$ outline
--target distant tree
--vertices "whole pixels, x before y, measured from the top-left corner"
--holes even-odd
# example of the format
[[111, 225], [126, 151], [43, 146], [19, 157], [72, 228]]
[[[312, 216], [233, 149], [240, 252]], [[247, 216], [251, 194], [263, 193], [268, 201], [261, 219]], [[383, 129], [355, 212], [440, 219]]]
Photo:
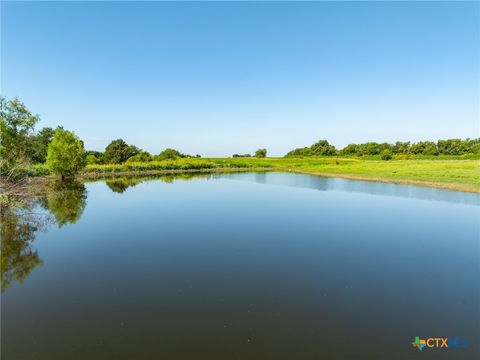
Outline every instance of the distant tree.
[[27, 143], [27, 147], [26, 151], [27, 157], [32, 163], [44, 163], [46, 160], [48, 146], [52, 139], [54, 134], [54, 130], [49, 127], [45, 127], [36, 134], [29, 136]]
[[410, 147], [410, 152], [414, 154], [431, 155], [438, 155], [438, 149], [436, 144], [430, 141], [423, 141], [415, 143]]
[[361, 155], [361, 149], [359, 145], [357, 144], [348, 144], [348, 145], [341, 150], [340, 149], [340, 154], [343, 155], [347, 156], [354, 155]]
[[313, 156], [312, 153], [311, 149], [309, 147], [305, 147], [303, 148], [297, 148], [289, 152], [284, 156], [287, 157], [298, 157], [309, 156]]
[[100, 164], [102, 163], [103, 155], [104, 154], [98, 151], [89, 150], [87, 151], [86, 152], [86, 163], [87, 165]]
[[158, 161], [167, 160], [174, 160], [178, 158], [183, 158], [188, 156], [181, 153], [177, 150], [170, 148], [168, 148], [164, 150], [161, 153], [154, 157], [154, 160]]
[[86, 155], [86, 165], [93, 165], [98, 164], [100, 163], [99, 159], [95, 156], [91, 154], [87, 154], [89, 155]]
[[256, 150], [255, 155], [255, 157], [259, 158], [263, 158], [266, 157], [267, 153], [267, 149], [263, 148]]
[[[415, 143], [397, 141], [395, 144], [370, 142], [359, 144], [349, 144], [337, 153], [341, 155], [348, 156], [374, 156], [381, 155], [385, 150], [389, 150], [393, 154], [409, 154], [436, 155], [440, 154], [445, 155], [480, 154], [480, 138], [472, 139], [464, 139], [466, 140], [458, 139], [439, 140], [436, 144], [430, 141], [422, 141]], [[295, 149], [287, 153], [286, 157], [293, 157], [329, 155], [335, 155], [334, 149], [326, 140], [322, 140], [309, 147]]]
[[392, 158], [392, 151], [388, 149], [384, 149], [381, 153], [380, 155], [382, 160], [391, 160]]
[[251, 157], [251, 155], [249, 154], [233, 154], [232, 158], [233, 156], [233, 158], [244, 157]]
[[139, 153], [140, 149], [132, 145], [128, 145], [123, 139], [118, 139], [113, 141], [107, 146], [103, 155], [103, 162], [107, 164], [120, 164], [124, 162], [129, 158]]
[[400, 154], [406, 154], [410, 152], [410, 142], [405, 142], [397, 141], [393, 146], [392, 151], [393, 153]]
[[63, 180], [66, 177], [72, 177], [85, 167], [86, 163], [85, 154], [83, 143], [73, 132], [64, 130], [65, 129], [58, 127], [55, 132], [52, 140], [48, 147], [46, 163], [48, 167], [54, 174], [61, 175]]
[[365, 155], [376, 155], [380, 154], [381, 150], [381, 149], [378, 143], [374, 142], [368, 142], [364, 144], [363, 145], [362, 154]]
[[467, 139], [465, 140], [467, 148], [468, 148], [468, 153], [476, 154], [480, 154], [480, 138], [475, 138], [477, 139]]
[[3, 97], [0, 97], [0, 173], [6, 173], [11, 171], [16, 164], [27, 161], [26, 155], [28, 143], [28, 135], [32, 132], [35, 125], [39, 120], [39, 116], [32, 114], [18, 98], [8, 101]]
[[152, 161], [153, 158], [150, 153], [146, 152], [147, 151], [143, 151], [127, 159], [127, 162], [131, 163], [132, 162], [148, 162]]
[[380, 143], [379, 145], [380, 153], [384, 151], [385, 150], [390, 150], [388, 151], [393, 152], [393, 145], [383, 142], [385, 143]]
[[439, 140], [437, 143], [437, 147], [440, 154], [447, 155], [458, 155], [469, 152], [468, 145], [468, 141], [463, 142], [461, 139], [450, 139], [446, 140]]
[[327, 140], [321, 140], [314, 144], [310, 147], [311, 153], [315, 156], [319, 155], [320, 156], [329, 156], [336, 155], [336, 150], [334, 146], [329, 144]]
[[200, 154], [196, 154], [195, 157], [197, 158], [201, 158], [201, 155]]
[[337, 152], [334, 146], [329, 144], [327, 140], [320, 140], [309, 147], [302, 148], [298, 148], [287, 153], [286, 157], [311, 156], [329, 156], [336, 155]]

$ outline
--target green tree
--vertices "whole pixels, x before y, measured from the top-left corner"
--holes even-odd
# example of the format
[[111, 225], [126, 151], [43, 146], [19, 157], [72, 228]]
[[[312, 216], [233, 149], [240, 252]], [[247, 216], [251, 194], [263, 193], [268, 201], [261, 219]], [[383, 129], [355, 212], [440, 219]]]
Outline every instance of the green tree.
[[100, 162], [100, 161], [95, 155], [91, 154], [87, 154], [86, 157], [86, 165], [92, 165], [99, 164]]
[[151, 154], [145, 151], [143, 151], [127, 159], [128, 164], [129, 163], [134, 162], [148, 162], [152, 161], [153, 158], [152, 158]]
[[309, 147], [302, 148], [298, 148], [294, 150], [287, 153], [286, 157], [307, 156], [329, 156], [336, 155], [337, 152], [335, 147], [329, 144], [327, 140], [320, 140]]
[[405, 142], [397, 141], [393, 146], [392, 151], [397, 154], [405, 154], [409, 153], [410, 149], [410, 142]]
[[311, 153], [315, 156], [329, 156], [336, 155], [336, 150], [334, 146], [329, 144], [327, 140], [321, 140], [314, 144], [310, 147], [311, 151]]
[[363, 143], [363, 148], [362, 153], [365, 155], [378, 155], [382, 151], [379, 144], [375, 142], [368, 142], [364, 144]]
[[467, 152], [474, 154], [476, 154], [480, 153], [480, 138], [475, 138], [477, 139], [467, 139], [465, 140], [467, 148], [468, 148]]
[[187, 156], [181, 153], [177, 150], [170, 148], [166, 148], [168, 149], [163, 150], [160, 154], [154, 157], [154, 160], [158, 161], [167, 160], [173, 160], [179, 158], [183, 158]]
[[392, 151], [388, 149], [384, 149], [381, 153], [380, 155], [382, 160], [391, 160], [392, 158]]
[[266, 157], [267, 153], [267, 149], [263, 148], [259, 149], [255, 152], [255, 157], [259, 158], [263, 158]]
[[438, 150], [440, 154], [447, 155], [459, 155], [468, 152], [468, 149], [467, 142], [464, 142], [460, 139], [450, 139], [446, 140], [439, 140], [437, 143]]
[[48, 147], [53, 137], [55, 131], [49, 127], [45, 127], [36, 134], [29, 137], [26, 151], [28, 159], [33, 163], [45, 163], [47, 155]]
[[438, 149], [436, 144], [430, 141], [423, 141], [415, 143], [410, 147], [410, 152], [414, 154], [433, 155], [438, 155]]
[[46, 163], [48, 167], [54, 174], [61, 175], [63, 180], [66, 177], [72, 177], [85, 167], [86, 163], [85, 151], [84, 148], [83, 143], [73, 132], [64, 130], [63, 128], [57, 128], [51, 142], [48, 147], [47, 158]]
[[123, 139], [118, 139], [113, 141], [107, 146], [103, 155], [103, 162], [107, 164], [120, 164], [125, 162], [129, 158], [139, 153], [140, 149], [132, 145], [128, 145]]
[[84, 153], [86, 153], [86, 164], [88, 165], [97, 164], [101, 164], [102, 162], [103, 157], [103, 153], [102, 153], [98, 151], [90, 150], [88, 150]]
[[359, 145], [357, 144], [349, 144], [346, 146], [341, 150], [340, 149], [340, 154], [343, 155], [349, 156], [352, 155], [361, 155], [361, 149]]
[[298, 157], [309, 156], [313, 156], [312, 153], [311, 149], [309, 147], [305, 147], [303, 148], [297, 148], [289, 152], [284, 156], [287, 157]]
[[4, 97], [0, 97], [0, 174], [11, 172], [14, 167], [19, 163], [24, 163], [27, 159], [26, 154], [28, 142], [28, 135], [32, 132], [35, 125], [39, 120], [38, 115], [33, 115], [17, 97], [8, 102]]

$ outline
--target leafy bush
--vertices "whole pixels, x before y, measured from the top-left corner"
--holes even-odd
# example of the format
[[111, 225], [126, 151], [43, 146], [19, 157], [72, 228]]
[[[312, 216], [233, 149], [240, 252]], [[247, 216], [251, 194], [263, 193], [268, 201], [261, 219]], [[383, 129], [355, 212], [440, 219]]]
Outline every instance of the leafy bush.
[[61, 175], [63, 179], [65, 176], [73, 176], [86, 166], [85, 152], [83, 142], [72, 132], [58, 128], [55, 132], [52, 140], [48, 147], [46, 164], [50, 171], [55, 174]]
[[113, 141], [107, 146], [103, 155], [103, 162], [106, 164], [120, 164], [124, 162], [129, 158], [139, 153], [141, 151], [137, 147], [133, 145], [129, 145], [122, 139], [118, 139]]
[[259, 149], [255, 152], [255, 157], [259, 158], [263, 158], [266, 157], [267, 153], [267, 149], [263, 148]]
[[410, 149], [410, 153], [416, 154], [429, 155], [438, 155], [439, 153], [436, 144], [430, 141], [422, 141], [416, 143], [412, 145]]
[[154, 161], [173, 160], [177, 159], [178, 158], [183, 158], [188, 156], [186, 155], [181, 153], [177, 150], [171, 148], [167, 148], [153, 158]]
[[95, 155], [89, 154], [86, 157], [86, 163], [87, 165], [98, 164], [100, 163], [100, 161]]
[[291, 157], [312, 156], [332, 156], [337, 154], [337, 150], [334, 146], [329, 144], [327, 140], [320, 140], [314, 144], [309, 147], [302, 148], [298, 148], [289, 152], [285, 157]]
[[128, 164], [129, 163], [134, 162], [149, 162], [153, 160], [153, 159], [149, 152], [143, 151], [127, 159]]
[[55, 130], [49, 127], [45, 127], [37, 133], [29, 136], [28, 138], [27, 145], [26, 153], [28, 158], [30, 162], [35, 163], [44, 163], [46, 160], [48, 147], [53, 137]]
[[392, 152], [390, 150], [386, 149], [381, 152], [381, 159], [384, 160], [391, 160], [392, 158]]

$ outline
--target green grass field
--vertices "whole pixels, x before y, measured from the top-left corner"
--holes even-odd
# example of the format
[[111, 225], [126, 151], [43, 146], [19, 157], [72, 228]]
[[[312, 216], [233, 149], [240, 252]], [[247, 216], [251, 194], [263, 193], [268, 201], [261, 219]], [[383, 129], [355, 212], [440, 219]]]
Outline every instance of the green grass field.
[[[480, 192], [480, 159], [452, 159], [447, 157], [434, 159], [428, 158], [383, 161], [376, 159], [329, 157], [311, 157], [307, 158], [185, 158], [176, 160], [139, 163], [128, 163], [117, 165], [88, 165], [81, 176], [86, 177], [116, 175], [134, 173], [174, 172], [191, 171], [216, 171], [242, 169], [260, 169], [299, 172], [326, 176], [421, 185], [456, 190], [475, 192]], [[44, 175], [48, 173], [43, 166], [36, 166], [32, 168], [32, 173], [36, 175]]]

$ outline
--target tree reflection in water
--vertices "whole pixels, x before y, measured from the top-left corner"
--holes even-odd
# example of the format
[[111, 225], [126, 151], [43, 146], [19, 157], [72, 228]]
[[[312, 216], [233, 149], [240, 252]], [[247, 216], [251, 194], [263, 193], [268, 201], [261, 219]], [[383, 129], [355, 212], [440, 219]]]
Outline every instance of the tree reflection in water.
[[[124, 193], [128, 188], [136, 186], [144, 182], [153, 180], [157, 180], [161, 181], [165, 183], [172, 183], [177, 180], [182, 180], [186, 181], [190, 180], [194, 178], [208, 178], [215, 177], [215, 173], [190, 172], [192, 173], [159, 174], [155, 175], [139, 176], [127, 176], [111, 178], [104, 178], [106, 184], [113, 192], [118, 193]], [[98, 182], [98, 179], [93, 180]]]
[[85, 186], [83, 183], [71, 180], [69, 181], [57, 181], [48, 189], [44, 197], [42, 205], [53, 215], [58, 226], [61, 227], [66, 224], [72, 224], [79, 220], [86, 206], [87, 194]]
[[22, 282], [29, 275], [32, 270], [43, 263], [37, 252], [33, 247], [33, 243], [39, 231], [44, 231], [55, 221], [59, 227], [69, 223], [73, 224], [80, 218], [86, 205], [87, 195], [85, 185], [77, 181], [58, 181], [43, 188], [40, 194], [31, 195], [3, 203], [0, 212], [1, 258], [1, 288], [3, 292], [14, 281]]
[[[60, 228], [68, 224], [73, 224], [80, 219], [87, 204], [87, 193], [84, 183], [73, 180], [59, 181], [44, 185], [37, 191], [31, 193], [27, 191], [18, 199], [19, 195], [1, 194], [3, 199], [0, 203], [1, 266], [1, 285], [2, 291], [6, 289], [8, 285], [15, 281], [22, 282], [31, 272], [35, 268], [43, 263], [37, 251], [32, 246], [38, 232], [47, 230], [50, 224], [55, 223]], [[172, 183], [176, 180], [189, 180], [193, 178], [215, 178], [217, 174], [201, 173], [181, 173], [179, 174], [168, 174], [133, 177], [126, 177], [105, 179], [107, 185], [112, 191], [120, 193], [145, 181], [152, 180], [158, 180], [168, 183]], [[13, 199], [8, 199], [9, 195]]]
[[32, 209], [28, 207], [21, 209], [9, 209], [2, 211], [0, 222], [1, 248], [1, 284], [2, 292], [12, 281], [17, 281], [22, 282], [34, 268], [44, 263], [39, 257], [37, 251], [32, 248], [32, 244], [35, 238], [36, 232], [42, 230], [48, 222], [48, 217], [28, 212]]

